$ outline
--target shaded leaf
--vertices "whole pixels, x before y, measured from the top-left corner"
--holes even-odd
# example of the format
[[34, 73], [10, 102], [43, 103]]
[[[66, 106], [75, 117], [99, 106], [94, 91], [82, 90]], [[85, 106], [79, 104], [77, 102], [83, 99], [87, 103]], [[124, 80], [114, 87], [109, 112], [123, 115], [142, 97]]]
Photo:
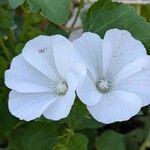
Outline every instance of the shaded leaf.
[[150, 5], [142, 5], [141, 8], [141, 15], [145, 17], [147, 21], [149, 21], [150, 23]]
[[137, 129], [133, 130], [127, 134], [126, 133], [124, 140], [125, 138], [126, 149], [129, 150], [138, 150], [140, 145], [144, 139], [146, 135], [145, 136], [144, 129], [140, 128], [135, 128]]
[[18, 121], [18, 120], [11, 115], [8, 110], [7, 106], [7, 102], [4, 101], [0, 99], [0, 140], [2, 140], [8, 137], [12, 129], [16, 124]]
[[9, 27], [13, 26], [13, 22], [12, 13], [8, 11], [4, 10], [6, 9], [0, 8], [0, 28], [11, 28]]
[[68, 33], [62, 29], [61, 29], [53, 23], [49, 22], [48, 22], [46, 30], [44, 32], [49, 35], [61, 34], [62, 35], [66, 37], [70, 36], [69, 35], [69, 33]]
[[1, 56], [0, 57], [0, 79], [3, 79], [5, 70], [7, 69], [8, 65], [9, 62]]

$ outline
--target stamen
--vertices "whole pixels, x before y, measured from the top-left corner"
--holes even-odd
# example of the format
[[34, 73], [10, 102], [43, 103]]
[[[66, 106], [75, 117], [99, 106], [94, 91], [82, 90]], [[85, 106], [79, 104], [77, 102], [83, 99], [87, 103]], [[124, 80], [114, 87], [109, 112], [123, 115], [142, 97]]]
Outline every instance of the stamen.
[[55, 90], [56, 94], [61, 95], [65, 95], [68, 89], [68, 87], [67, 83], [64, 82], [60, 82], [57, 86]]
[[109, 91], [110, 85], [107, 81], [103, 80], [101, 80], [97, 82], [96, 86], [98, 90], [102, 93], [105, 93]]

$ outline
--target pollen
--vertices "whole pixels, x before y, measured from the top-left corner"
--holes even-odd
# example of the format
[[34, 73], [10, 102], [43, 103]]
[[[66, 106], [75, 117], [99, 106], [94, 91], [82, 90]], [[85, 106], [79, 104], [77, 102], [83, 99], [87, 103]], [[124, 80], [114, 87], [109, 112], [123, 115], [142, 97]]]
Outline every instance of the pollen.
[[104, 80], [101, 80], [97, 82], [96, 86], [98, 90], [102, 93], [107, 93], [108, 92], [110, 88], [110, 84], [108, 82]]
[[68, 90], [68, 87], [67, 83], [63, 82], [60, 82], [56, 87], [55, 92], [57, 93], [55, 94], [61, 95], [65, 95]]

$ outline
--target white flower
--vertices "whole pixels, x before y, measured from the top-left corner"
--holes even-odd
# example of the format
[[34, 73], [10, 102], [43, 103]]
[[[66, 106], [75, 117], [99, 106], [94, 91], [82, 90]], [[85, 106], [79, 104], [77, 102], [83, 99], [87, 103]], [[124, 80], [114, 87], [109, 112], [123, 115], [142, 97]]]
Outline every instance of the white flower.
[[29, 121], [41, 116], [43, 114], [46, 118], [54, 120], [58, 120], [65, 117], [69, 114], [71, 108], [74, 102], [75, 96], [75, 89], [79, 82], [77, 76], [82, 75], [83, 71], [79, 71], [81, 66], [77, 64], [79, 63], [73, 58], [75, 57], [73, 45], [69, 40], [60, 35], [53, 36], [40, 36], [28, 42], [27, 43], [24, 48], [22, 54], [21, 54], [14, 58], [11, 64], [10, 70], [7, 70], [5, 74], [5, 82], [8, 87], [12, 89], [9, 96], [9, 109], [12, 114], [17, 117], [24, 120]]
[[83, 34], [80, 38], [74, 41], [74, 45], [80, 56], [83, 60], [85, 64], [88, 69], [88, 74], [78, 88], [77, 93], [80, 99], [86, 104], [89, 111], [95, 119], [101, 122], [106, 123], [111, 123], [116, 121], [120, 121], [127, 120], [131, 117], [139, 112], [142, 106], [150, 104], [150, 57], [146, 53], [145, 49], [141, 42], [133, 38], [128, 31], [115, 29], [110, 29], [112, 30], [107, 31], [105, 35], [103, 40], [96, 34], [88, 32]]

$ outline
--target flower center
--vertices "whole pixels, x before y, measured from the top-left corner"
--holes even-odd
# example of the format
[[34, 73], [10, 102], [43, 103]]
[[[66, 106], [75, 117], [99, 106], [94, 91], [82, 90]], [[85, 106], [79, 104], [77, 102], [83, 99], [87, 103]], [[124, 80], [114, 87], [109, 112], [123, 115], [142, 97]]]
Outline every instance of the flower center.
[[68, 89], [68, 87], [67, 83], [63, 82], [60, 82], [56, 87], [55, 92], [57, 93], [55, 94], [61, 95], [65, 95]]
[[98, 81], [96, 85], [98, 90], [102, 93], [105, 93], [109, 91], [110, 85], [107, 81], [103, 80], [99, 80], [101, 81]]

